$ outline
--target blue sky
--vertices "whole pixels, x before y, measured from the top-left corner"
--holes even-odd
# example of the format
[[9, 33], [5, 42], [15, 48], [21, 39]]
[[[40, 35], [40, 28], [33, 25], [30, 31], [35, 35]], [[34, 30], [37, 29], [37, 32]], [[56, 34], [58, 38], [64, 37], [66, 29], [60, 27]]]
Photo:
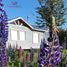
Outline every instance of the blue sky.
[[[65, 15], [66, 22], [65, 20], [66, 23], [63, 25], [64, 30], [65, 29], [67, 29], [67, 15]], [[67, 8], [67, 0], [64, 0], [64, 7]], [[67, 14], [67, 9], [66, 12]]]
[[[4, 2], [4, 7], [8, 16], [8, 18], [9, 20], [14, 18], [21, 17], [25, 19], [26, 20], [31, 24], [34, 24], [36, 21], [36, 15], [37, 17], [36, 9], [39, 5], [37, 0], [3, 0]], [[67, 7], [67, 0], [64, 0], [65, 7]], [[66, 24], [67, 25], [66, 23], [65, 25], [64, 23], [63, 28], [67, 28]], [[29, 17], [28, 20], [27, 19], [27, 17]], [[66, 15], [66, 17], [67, 17], [67, 16]]]
[[[34, 24], [34, 23], [36, 20], [36, 16], [37, 12], [36, 14], [36, 9], [39, 5], [37, 1], [38, 0], [4, 0], [4, 7], [8, 16], [8, 19], [12, 19], [20, 16], [21, 17], [25, 19], [26, 21], [28, 16], [29, 17], [28, 20], [29, 23]], [[13, 5], [12, 2], [18, 2], [18, 6], [20, 7], [11, 6]]]

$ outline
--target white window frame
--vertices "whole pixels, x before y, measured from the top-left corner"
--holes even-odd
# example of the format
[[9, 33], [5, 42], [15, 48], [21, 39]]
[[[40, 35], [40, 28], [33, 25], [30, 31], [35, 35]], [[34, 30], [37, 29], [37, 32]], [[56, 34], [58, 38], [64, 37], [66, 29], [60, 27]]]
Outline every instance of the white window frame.
[[39, 36], [38, 32], [33, 32], [33, 43], [34, 43], [38, 44], [39, 40]]
[[[26, 32], [22, 30], [22, 31], [21, 30], [19, 31], [19, 39], [20, 41], [25, 41], [26, 38]], [[20, 32], [23, 32], [23, 35], [20, 35]], [[20, 38], [21, 37], [23, 36], [23, 38]], [[24, 35], [24, 36], [23, 35]]]
[[[11, 31], [11, 40], [13, 41], [17, 41], [18, 39], [18, 31], [14, 29], [9, 30]], [[16, 33], [16, 34], [13, 33], [12, 35], [12, 31], [15, 31]], [[15, 40], [13, 37], [15, 35]], [[13, 36], [13, 34], [14, 34], [14, 35]]]

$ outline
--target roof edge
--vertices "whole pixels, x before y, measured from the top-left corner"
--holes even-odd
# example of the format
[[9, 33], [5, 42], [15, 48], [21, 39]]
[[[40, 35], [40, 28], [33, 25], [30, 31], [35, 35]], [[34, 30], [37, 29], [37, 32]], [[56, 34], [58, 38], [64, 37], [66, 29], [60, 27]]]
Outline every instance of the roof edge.
[[35, 29], [36, 28], [34, 28], [26, 21], [21, 17], [19, 17], [12, 20], [9, 20], [8, 23], [10, 23], [20, 19], [22, 20], [33, 30], [44, 32], [48, 30]]

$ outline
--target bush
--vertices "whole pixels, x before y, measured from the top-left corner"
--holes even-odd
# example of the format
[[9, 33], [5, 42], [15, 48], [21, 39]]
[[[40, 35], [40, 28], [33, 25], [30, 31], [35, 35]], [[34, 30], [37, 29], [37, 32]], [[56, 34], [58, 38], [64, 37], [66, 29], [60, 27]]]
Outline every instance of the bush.
[[58, 65], [58, 67], [66, 67], [67, 63], [67, 50], [61, 50], [61, 61]]
[[[11, 62], [9, 62], [9, 67], [21, 67], [21, 64], [24, 65], [22, 61], [21, 63], [18, 59], [18, 53], [16, 49], [14, 49], [14, 50]], [[67, 50], [61, 50], [61, 61], [58, 65], [57, 67], [66, 67], [67, 61]], [[35, 50], [34, 53], [35, 51], [34, 55], [34, 59], [33, 62], [29, 62], [27, 63], [28, 67], [38, 67], [38, 54], [39, 50]], [[22, 54], [23, 58], [25, 58], [27, 51], [28, 50], [24, 50]], [[8, 57], [9, 55], [9, 48], [7, 51]]]

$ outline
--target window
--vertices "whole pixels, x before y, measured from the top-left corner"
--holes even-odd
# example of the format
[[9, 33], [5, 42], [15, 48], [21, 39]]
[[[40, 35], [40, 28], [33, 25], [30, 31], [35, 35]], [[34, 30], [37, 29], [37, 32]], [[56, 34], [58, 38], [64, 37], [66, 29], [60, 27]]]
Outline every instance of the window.
[[17, 30], [11, 30], [11, 40], [17, 40]]
[[33, 35], [33, 43], [38, 43], [38, 33], [34, 32]]
[[22, 41], [26, 40], [25, 39], [25, 31], [19, 31], [19, 37], [21, 38], [18, 38]]

